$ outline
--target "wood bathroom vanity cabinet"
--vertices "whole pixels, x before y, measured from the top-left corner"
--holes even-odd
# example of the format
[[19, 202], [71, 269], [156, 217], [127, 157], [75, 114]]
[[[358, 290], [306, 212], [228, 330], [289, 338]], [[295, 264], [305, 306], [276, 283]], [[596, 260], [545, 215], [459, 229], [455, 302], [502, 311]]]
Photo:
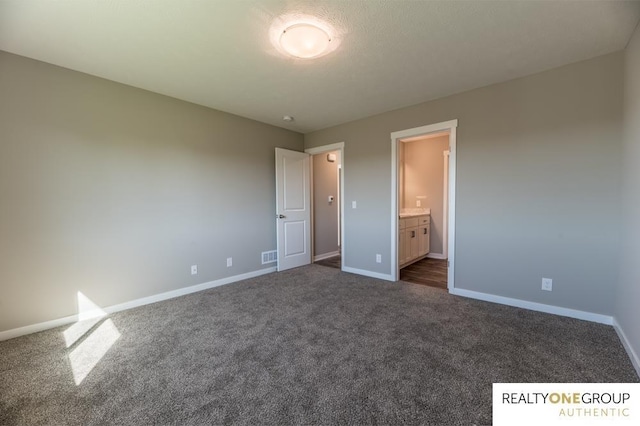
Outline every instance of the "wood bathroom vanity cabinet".
[[404, 267], [421, 259], [428, 255], [430, 248], [430, 215], [413, 216], [401, 217], [399, 221], [399, 262], [400, 268]]

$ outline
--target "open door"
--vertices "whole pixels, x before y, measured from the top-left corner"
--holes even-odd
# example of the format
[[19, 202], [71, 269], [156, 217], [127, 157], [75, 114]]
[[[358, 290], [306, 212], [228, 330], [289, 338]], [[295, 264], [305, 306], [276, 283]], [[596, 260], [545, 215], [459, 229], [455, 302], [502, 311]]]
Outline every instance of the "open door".
[[278, 259], [277, 270], [281, 271], [309, 264], [311, 263], [311, 249], [310, 226], [311, 219], [310, 184], [310, 154], [278, 148], [276, 148], [276, 194], [277, 248]]

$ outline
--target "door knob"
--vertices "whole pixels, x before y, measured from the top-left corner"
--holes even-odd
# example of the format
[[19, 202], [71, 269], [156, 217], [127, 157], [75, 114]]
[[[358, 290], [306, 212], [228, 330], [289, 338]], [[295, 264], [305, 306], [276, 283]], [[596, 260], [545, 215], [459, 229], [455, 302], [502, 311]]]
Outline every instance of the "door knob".
[[281, 214], [277, 215], [276, 214], [276, 218], [282, 219], [287, 217], [286, 216]]

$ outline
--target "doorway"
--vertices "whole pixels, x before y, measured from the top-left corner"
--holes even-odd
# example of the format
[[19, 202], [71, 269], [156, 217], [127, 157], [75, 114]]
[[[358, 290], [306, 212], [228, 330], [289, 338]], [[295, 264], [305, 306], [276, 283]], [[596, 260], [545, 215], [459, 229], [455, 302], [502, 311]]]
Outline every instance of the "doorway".
[[[447, 207], [449, 131], [399, 140], [398, 148], [399, 164], [399, 181], [400, 241], [399, 252], [400, 280], [447, 290], [447, 229], [448, 219], [446, 215]], [[413, 228], [409, 228], [405, 225], [413, 224]], [[418, 251], [414, 246], [418, 243]]]
[[455, 186], [456, 136], [457, 120], [450, 121], [391, 133], [392, 151], [392, 274], [395, 281], [400, 278], [409, 276], [408, 281], [439, 287], [450, 290], [454, 287]]
[[343, 185], [344, 143], [338, 143], [304, 150], [311, 155], [311, 182], [312, 194], [311, 198], [312, 204], [311, 235], [312, 261], [321, 265], [342, 269], [344, 262], [344, 244], [343, 221], [344, 216], [343, 199]]

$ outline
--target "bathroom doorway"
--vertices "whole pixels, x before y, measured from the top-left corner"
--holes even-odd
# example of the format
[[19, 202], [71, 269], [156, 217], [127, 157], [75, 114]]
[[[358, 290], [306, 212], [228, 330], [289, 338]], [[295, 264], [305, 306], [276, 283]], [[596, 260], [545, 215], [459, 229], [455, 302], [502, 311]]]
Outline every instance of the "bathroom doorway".
[[[447, 290], [447, 210], [447, 202], [449, 147], [449, 131], [399, 140], [398, 148], [399, 164], [399, 181], [400, 241], [399, 252], [400, 280]], [[412, 244], [418, 248], [412, 250]]]
[[306, 150], [311, 156], [312, 217], [311, 221], [312, 239], [312, 262], [322, 265], [341, 269], [344, 262], [343, 255], [343, 235], [342, 231], [343, 215], [343, 177], [342, 173], [343, 161], [343, 143], [339, 143]]
[[454, 288], [453, 252], [455, 228], [455, 149], [457, 120], [392, 133], [392, 260], [396, 262], [392, 271], [396, 273], [394, 279], [446, 289]]

